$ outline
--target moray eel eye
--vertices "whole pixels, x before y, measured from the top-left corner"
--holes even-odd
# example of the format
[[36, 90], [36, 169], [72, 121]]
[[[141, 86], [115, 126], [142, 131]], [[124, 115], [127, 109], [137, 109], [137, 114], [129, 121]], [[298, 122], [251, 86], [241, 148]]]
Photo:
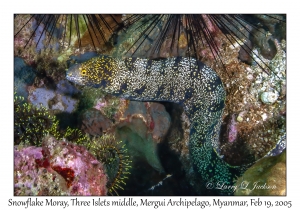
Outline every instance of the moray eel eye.
[[87, 72], [85, 69], [80, 68], [81, 75], [85, 76]]

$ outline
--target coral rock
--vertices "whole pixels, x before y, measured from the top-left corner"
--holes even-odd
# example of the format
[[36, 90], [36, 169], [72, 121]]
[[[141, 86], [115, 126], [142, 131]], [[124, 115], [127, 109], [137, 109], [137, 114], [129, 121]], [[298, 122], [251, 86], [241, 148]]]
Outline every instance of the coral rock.
[[94, 136], [98, 136], [103, 134], [103, 132], [104, 132], [110, 128], [111, 128], [112, 124], [113, 124], [110, 119], [109, 119], [100, 112], [99, 110], [93, 108], [85, 111], [82, 115], [82, 123], [81, 128], [84, 132]]
[[71, 97], [67, 95], [63, 95], [59, 93], [64, 93], [65, 90], [61, 90], [59, 89], [56, 91], [50, 89], [42, 88], [32, 88], [32, 90], [30, 91], [28, 99], [29, 99], [30, 103], [38, 107], [41, 105], [47, 108], [48, 109], [61, 111], [71, 113], [76, 109], [78, 101]]
[[14, 84], [15, 90], [18, 94], [19, 95], [25, 97], [23, 98], [27, 98], [28, 96], [28, 92], [26, 91], [27, 87], [27, 86], [32, 85], [36, 76], [36, 70], [35, 70], [31, 67], [26, 65], [23, 59], [18, 57], [15, 57], [14, 60]]
[[108, 101], [103, 101], [100, 103], [106, 103], [105, 107], [102, 107], [102, 112], [94, 108], [86, 110], [82, 116], [82, 126], [81, 128], [84, 132], [94, 136], [102, 135], [103, 133], [116, 131], [116, 138], [121, 140], [128, 146], [128, 150], [131, 156], [145, 159], [153, 168], [160, 172], [164, 171], [159, 159], [157, 152], [157, 144], [161, 142], [165, 137], [170, 127], [171, 121], [170, 116], [163, 105], [159, 103], [131, 101], [127, 103], [121, 99], [117, 99], [121, 101], [114, 104], [119, 104], [118, 109], [114, 115], [112, 120], [105, 116], [103, 110], [114, 106]]
[[107, 195], [107, 190], [106, 185], [107, 181], [107, 177], [105, 173], [103, 165], [91, 154], [84, 147], [63, 141], [57, 141], [53, 136], [46, 136], [43, 141], [42, 147], [30, 147], [19, 149], [15, 146], [14, 158], [15, 195]]
[[122, 121], [117, 125], [118, 129], [118, 134], [120, 138], [124, 140], [127, 144], [132, 156], [139, 156], [146, 159], [147, 162], [155, 169], [160, 172], [164, 172], [164, 171], [157, 153], [157, 143], [160, 143], [168, 132], [171, 122], [170, 116], [162, 104], [150, 102], [142, 102], [130, 101], [128, 108], [125, 112]]
[[151, 121], [149, 125], [149, 128], [154, 131], [152, 131], [152, 136], [158, 143], [161, 141], [168, 131], [170, 127], [171, 121], [171, 119], [169, 115], [166, 111], [164, 106], [162, 104], [156, 103], [151, 103], [149, 109], [149, 110], [151, 117]]
[[268, 104], [272, 104], [277, 101], [278, 97], [278, 94], [273, 92], [263, 92], [261, 95], [261, 99], [263, 103]]
[[48, 166], [48, 162], [43, 160], [42, 147], [29, 147], [21, 149], [15, 147], [14, 156], [14, 195], [67, 195], [67, 186], [66, 182], [62, 176]]
[[237, 189], [234, 195], [247, 195], [256, 196], [261, 195], [286, 195], [286, 151], [277, 156], [267, 157], [260, 160], [247, 170], [243, 175], [243, 176], [238, 179], [236, 183]]

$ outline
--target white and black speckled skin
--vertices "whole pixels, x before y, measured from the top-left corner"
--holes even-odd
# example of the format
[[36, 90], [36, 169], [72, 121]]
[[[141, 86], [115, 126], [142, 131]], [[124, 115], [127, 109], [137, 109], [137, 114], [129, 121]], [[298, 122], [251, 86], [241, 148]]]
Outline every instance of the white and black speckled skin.
[[[224, 161], [218, 153], [219, 143], [219, 134], [224, 107], [225, 93], [221, 80], [213, 70], [194, 58], [175, 57], [159, 60], [153, 60], [137, 58], [131, 58], [121, 59], [104, 56], [99, 56], [84, 63], [75, 65], [68, 70], [67, 75], [67, 79], [80, 85], [88, 85], [96, 87], [100, 87], [108, 93], [128, 99], [144, 101], [166, 101], [178, 103], [182, 105], [191, 122], [189, 148], [190, 152], [190, 156], [196, 171], [202, 176], [200, 180], [204, 185], [208, 182], [217, 183], [225, 183], [229, 185], [233, 185], [233, 180], [240, 171], [238, 167], [231, 166]], [[233, 190], [225, 190], [217, 194], [232, 194]]]

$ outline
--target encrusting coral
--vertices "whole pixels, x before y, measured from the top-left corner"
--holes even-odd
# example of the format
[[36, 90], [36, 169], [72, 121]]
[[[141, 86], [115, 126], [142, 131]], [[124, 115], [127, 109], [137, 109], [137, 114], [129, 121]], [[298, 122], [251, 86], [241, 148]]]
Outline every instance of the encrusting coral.
[[107, 176], [103, 164], [94, 157], [85, 147], [77, 145], [67, 141], [59, 141], [55, 138], [53, 136], [47, 135], [42, 142], [42, 147], [27, 147], [15, 146], [14, 151], [14, 175], [15, 181], [14, 194], [17, 195], [96, 195], [98, 196], [107, 194]]
[[[64, 139], [74, 143], [80, 147], [79, 144], [83, 146], [101, 163], [105, 165], [105, 171], [110, 177], [108, 184], [108, 192], [111, 194], [118, 194], [117, 190], [122, 189], [125, 184], [125, 181], [128, 177], [130, 166], [130, 161], [125, 148], [125, 144], [119, 145], [122, 143], [116, 140], [113, 136], [107, 136], [95, 137], [93, 138], [83, 134], [79, 129], [75, 129], [68, 127], [65, 131], [60, 131], [58, 127], [58, 121], [55, 116], [43, 106], [37, 107], [28, 103], [24, 102], [24, 98], [20, 96], [15, 96], [14, 102], [15, 114], [15, 127], [14, 125], [15, 133], [15, 145], [21, 145], [18, 147], [26, 147], [23, 151], [33, 151], [41, 152], [40, 150], [30, 149], [31, 147], [27, 147], [25, 146], [33, 146], [40, 147], [42, 143], [42, 139], [49, 134], [53, 136], [58, 140]], [[51, 194], [59, 194], [59, 191], [55, 192], [52, 191]], [[63, 155], [62, 160], [67, 159]], [[62, 189], [56, 187], [57, 191]], [[35, 175], [40, 177], [40, 173]], [[39, 185], [43, 183], [35, 183]], [[35, 182], [39, 182], [36, 179]], [[61, 192], [62, 194], [66, 193]]]

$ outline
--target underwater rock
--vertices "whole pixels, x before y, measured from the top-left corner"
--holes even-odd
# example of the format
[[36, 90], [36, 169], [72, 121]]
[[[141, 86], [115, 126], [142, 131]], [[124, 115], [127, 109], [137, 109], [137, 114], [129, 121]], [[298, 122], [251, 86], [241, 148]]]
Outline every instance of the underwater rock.
[[65, 179], [59, 174], [51, 168], [48, 165], [47, 161], [43, 159], [42, 148], [40, 147], [32, 147], [34, 146], [19, 149], [16, 145], [14, 151], [14, 196], [35, 195], [67, 195], [67, 185]]
[[81, 63], [86, 61], [92, 58], [97, 56], [97, 53], [95, 52], [85, 52], [85, 53], [77, 55], [71, 55], [69, 60], [67, 61], [69, 65], [72, 63]]
[[57, 86], [56, 92], [60, 94], [71, 95], [78, 94], [79, 92], [79, 90], [74, 86], [66, 80], [60, 80], [57, 84], [56, 88]]
[[91, 154], [83, 146], [79, 146], [65, 141], [57, 141], [53, 136], [46, 136], [43, 141], [42, 147], [33, 147], [19, 148], [15, 145], [14, 152], [14, 165], [15, 195], [99, 195], [107, 195], [107, 190], [106, 185], [107, 181], [107, 177], [105, 173], [103, 165]]
[[238, 179], [235, 185], [237, 188], [235, 195], [239, 196], [244, 195], [258, 196], [267, 195], [286, 195], [286, 150], [279, 155], [271, 157], [267, 157], [260, 160], [247, 170], [243, 175], [243, 176]]
[[244, 46], [245, 44], [244, 48], [242, 47], [240, 48], [239, 55], [239, 59], [243, 62], [250, 65], [251, 64], [253, 60], [251, 56], [252, 55], [248, 53], [246, 49], [250, 48], [251, 50], [253, 49], [253, 45], [251, 41], [249, 39], [245, 42]]
[[[157, 143], [160, 143], [163, 138], [166, 134], [170, 126], [171, 120], [170, 116], [166, 111], [164, 106], [162, 104], [151, 102], [144, 102], [130, 101], [127, 109], [124, 113], [123, 119], [126, 118], [117, 126], [119, 127], [126, 126], [130, 127], [132, 131], [133, 131], [143, 138], [147, 138], [148, 134], [151, 134], [151, 138]], [[135, 126], [127, 123], [134, 122], [135, 119], [140, 119], [142, 123]]]
[[128, 145], [128, 150], [132, 156], [141, 157], [145, 158], [148, 163], [155, 169], [160, 172], [164, 172], [164, 170], [159, 159], [157, 151], [157, 144], [161, 142], [164, 138], [170, 126], [171, 119], [168, 113], [162, 104], [151, 102], [144, 102], [130, 101], [128, 108], [124, 113], [121, 121], [117, 126], [118, 130], [117, 131], [118, 136]]
[[27, 87], [27, 86], [32, 85], [36, 76], [36, 71], [31, 67], [25, 64], [24, 60], [22, 58], [16, 57], [14, 59], [14, 84], [15, 90], [17, 93], [17, 95], [24, 96], [22, 97], [27, 98], [28, 96], [28, 92], [26, 91]]
[[278, 94], [275, 92], [264, 92], [260, 95], [262, 96], [260, 97], [262, 102], [266, 104], [272, 104], [276, 102], [278, 98]]
[[34, 88], [33, 86], [29, 92], [29, 94], [28, 98], [29, 102], [38, 107], [43, 106], [47, 108], [48, 109], [54, 110], [58, 110], [60, 112], [65, 112], [72, 113], [76, 109], [78, 102], [79, 101], [75, 99], [68, 95], [72, 95], [78, 93], [78, 90], [74, 87], [70, 87], [71, 85], [65, 81], [60, 81], [57, 85], [57, 90], [55, 91], [51, 89], [41, 88]]
[[170, 127], [171, 121], [171, 119], [169, 115], [166, 111], [164, 106], [162, 104], [156, 103], [147, 103], [148, 109], [150, 113], [151, 117], [148, 127], [152, 130], [152, 136], [155, 141], [156, 139], [156, 142], [160, 143], [168, 131]]
[[277, 53], [277, 50], [274, 41], [274, 37], [268, 32], [261, 28], [259, 28], [261, 29], [254, 32], [253, 40], [252, 40], [254, 45], [258, 46], [260, 48], [261, 54], [263, 57], [269, 60], [272, 60]]
[[59, 173], [63, 175], [67, 182], [71, 195], [106, 195], [107, 191], [106, 186], [107, 178], [103, 166], [92, 154], [87, 151], [85, 147], [74, 144], [64, 141], [57, 141], [54, 137], [48, 136], [43, 140], [42, 147], [44, 152], [44, 156], [49, 159], [49, 163], [51, 167]]
[[31, 67], [25, 64], [24, 60], [23, 59], [19, 57], [15, 57], [14, 60], [14, 77], [17, 78], [22, 79], [22, 80], [24, 83], [29, 85], [33, 83], [36, 75], [36, 71]]
[[48, 90], [45, 88], [37, 88], [32, 91], [30, 91], [28, 99], [32, 104], [38, 107], [42, 106], [41, 105], [46, 108], [49, 109], [48, 102], [55, 97], [55, 92], [52, 90]]
[[284, 22], [284, 19], [282, 15], [278, 15], [274, 14], [272, 16], [260, 14], [257, 14], [253, 16], [257, 18], [258, 18], [263, 26], [267, 27], [268, 30], [273, 34], [275, 34], [275, 29], [277, 25], [280, 25], [280, 23]]
[[[171, 118], [163, 105], [159, 103], [149, 102], [127, 101], [120, 98], [118, 103], [115, 101], [114, 105], [110, 102], [116, 99], [111, 99], [100, 102], [107, 104], [99, 110], [94, 108], [86, 110], [82, 115], [82, 129], [87, 133], [94, 136], [101, 135], [107, 132], [116, 132], [116, 138], [122, 140], [128, 147], [129, 155], [138, 158], [143, 158], [155, 169], [160, 172], [164, 171], [157, 154], [157, 144], [163, 140], [169, 129], [171, 122]], [[113, 119], [110, 119], [107, 115], [105, 109], [117, 105], [118, 110], [113, 113]]]
[[112, 121], [102, 114], [99, 110], [92, 108], [87, 110], [82, 114], [81, 119], [82, 117], [81, 124], [82, 122], [81, 128], [84, 132], [94, 136], [98, 136], [101, 135], [109, 129], [110, 129], [113, 124]]

